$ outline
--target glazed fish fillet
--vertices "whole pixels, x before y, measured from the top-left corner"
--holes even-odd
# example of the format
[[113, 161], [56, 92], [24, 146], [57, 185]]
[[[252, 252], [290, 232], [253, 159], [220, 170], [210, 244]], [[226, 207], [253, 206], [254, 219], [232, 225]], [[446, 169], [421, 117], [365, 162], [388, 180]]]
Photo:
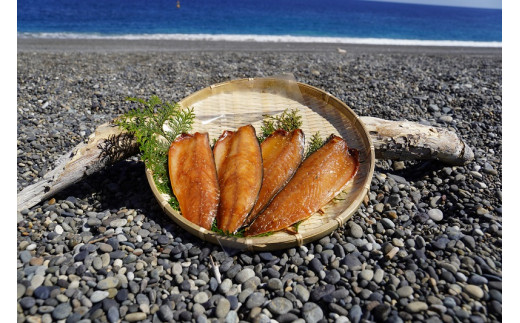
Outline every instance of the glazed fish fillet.
[[212, 151], [210, 147], [208, 133], [198, 133], [192, 134], [182, 134], [172, 143], [169, 150], [168, 161], [169, 173], [173, 191], [178, 200], [182, 215], [191, 222], [207, 229], [211, 231], [211, 226], [217, 214], [220, 196], [216, 169]]
[[218, 177], [218, 181], [220, 189], [220, 202], [217, 214], [217, 227], [225, 232], [234, 233], [242, 226], [257, 200], [262, 183], [263, 172], [261, 151], [253, 125], [248, 125], [239, 128], [236, 132], [229, 131], [225, 131], [218, 140], [215, 145], [213, 151]]
[[263, 162], [263, 180], [258, 199], [246, 222], [246, 225], [253, 221], [256, 217], [271, 201], [274, 197], [290, 180], [303, 160], [304, 153], [305, 138], [302, 129], [297, 129], [290, 132], [283, 130], [278, 130], [273, 133], [264, 140], [261, 145], [261, 149]]
[[287, 185], [272, 201], [267, 207], [245, 231], [245, 236], [254, 236], [259, 234], [281, 230], [295, 223], [306, 219], [326, 204], [338, 194], [355, 174], [359, 166], [358, 151], [354, 149], [349, 149], [346, 142], [340, 137], [332, 136], [325, 145], [311, 155], [303, 162]]

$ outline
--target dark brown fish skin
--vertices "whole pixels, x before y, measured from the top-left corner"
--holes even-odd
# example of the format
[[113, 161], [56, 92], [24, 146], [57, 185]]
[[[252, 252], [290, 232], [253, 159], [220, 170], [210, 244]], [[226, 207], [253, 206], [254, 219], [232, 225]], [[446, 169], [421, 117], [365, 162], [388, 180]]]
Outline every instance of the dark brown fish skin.
[[168, 155], [168, 163], [170, 180], [173, 191], [178, 200], [182, 215], [188, 220], [208, 230], [210, 230], [217, 213], [220, 197], [220, 191], [218, 183], [216, 168], [207, 133], [197, 133], [192, 134], [182, 134], [171, 144]]
[[234, 233], [243, 226], [244, 222], [255, 204], [262, 184], [263, 171], [261, 151], [253, 125], [248, 125], [239, 128], [236, 132], [228, 131], [224, 132], [215, 145], [213, 152], [216, 165], [221, 197], [217, 215], [217, 227], [225, 232]]
[[299, 221], [305, 220], [326, 204], [340, 192], [359, 169], [359, 160], [357, 150], [348, 148], [347, 143], [340, 137], [332, 136], [325, 145], [304, 160], [292, 178], [282, 191], [278, 193], [269, 205], [245, 231], [245, 236], [253, 236], [268, 232], [279, 231]]
[[277, 130], [265, 139], [261, 145], [263, 164], [263, 182], [258, 199], [245, 224], [248, 225], [265, 209], [278, 192], [282, 190], [292, 177], [300, 165], [304, 157], [305, 139], [304, 133], [301, 129], [297, 129], [290, 132], [283, 130]]

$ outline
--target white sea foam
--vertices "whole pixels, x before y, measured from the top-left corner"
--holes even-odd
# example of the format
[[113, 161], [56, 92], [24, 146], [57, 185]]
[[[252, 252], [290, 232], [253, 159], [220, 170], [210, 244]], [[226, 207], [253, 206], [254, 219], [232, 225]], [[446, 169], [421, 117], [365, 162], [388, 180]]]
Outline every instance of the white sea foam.
[[338, 37], [323, 37], [303, 36], [281, 35], [253, 35], [225, 34], [134, 34], [112, 35], [73, 33], [18, 33], [18, 38], [26, 39], [31, 38], [56, 39], [99, 39], [150, 40], [190, 40], [209, 41], [266, 42], [293, 43], [327, 43], [350, 44], [389, 45], [422, 46], [477, 47], [489, 47], [502, 48], [502, 42], [463, 41], [451, 40], [426, 40], [404, 39], [368, 38]]

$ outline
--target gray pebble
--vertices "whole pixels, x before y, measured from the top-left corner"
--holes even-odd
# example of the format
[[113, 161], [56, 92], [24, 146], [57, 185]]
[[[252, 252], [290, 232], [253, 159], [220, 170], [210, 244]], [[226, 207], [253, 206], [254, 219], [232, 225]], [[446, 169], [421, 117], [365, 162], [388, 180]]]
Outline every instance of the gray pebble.
[[107, 297], [108, 297], [109, 293], [108, 291], [94, 291], [90, 297], [90, 301], [93, 303], [96, 303], [101, 301]]
[[216, 309], [216, 315], [218, 318], [222, 318], [226, 317], [229, 311], [230, 311], [231, 305], [228, 299], [224, 298], [221, 298], [218, 302]]
[[267, 307], [272, 314], [279, 315], [284, 314], [290, 311], [293, 307], [292, 302], [285, 298], [281, 297], [277, 297], [267, 304]]
[[396, 291], [400, 298], [406, 298], [412, 295], [413, 293], [413, 288], [409, 286], [404, 286], [402, 287], [401, 287]]
[[428, 210], [428, 216], [433, 220], [437, 222], [442, 220], [443, 218], [443, 212], [440, 210], [435, 208], [433, 209]]
[[405, 308], [408, 312], [412, 313], [416, 313], [420, 312], [425, 311], [428, 309], [428, 305], [424, 302], [420, 301], [413, 301], [415, 302], [408, 303]]
[[208, 295], [204, 292], [198, 292], [193, 299], [196, 303], [206, 303], [209, 299]]
[[243, 283], [249, 279], [255, 276], [255, 272], [251, 269], [249, 268], [245, 268], [237, 274], [236, 273], [235, 279], [238, 283], [242, 284]]
[[303, 319], [308, 323], [316, 323], [323, 319], [324, 316], [321, 307], [314, 303], [310, 302], [309, 303], [305, 303], [302, 309]]
[[67, 303], [62, 303], [55, 307], [52, 313], [52, 317], [56, 320], [59, 320], [67, 318], [71, 313], [72, 311], [72, 307]]

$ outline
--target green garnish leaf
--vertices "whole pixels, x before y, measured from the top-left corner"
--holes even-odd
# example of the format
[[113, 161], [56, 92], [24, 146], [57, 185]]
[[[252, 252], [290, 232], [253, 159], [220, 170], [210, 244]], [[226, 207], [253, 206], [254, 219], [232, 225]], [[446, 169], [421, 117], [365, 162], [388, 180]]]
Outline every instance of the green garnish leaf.
[[272, 232], [270, 231], [268, 232], [262, 233], [255, 236], [256, 237], [264, 237], [269, 236], [275, 233], [276, 232]]
[[274, 115], [263, 115], [264, 119], [263, 119], [261, 128], [262, 134], [258, 141], [263, 142], [267, 137], [277, 130], [280, 129], [287, 131], [292, 131], [300, 128], [303, 125], [302, 118], [298, 113], [300, 112], [296, 109], [289, 110], [285, 109], [280, 116]]
[[238, 231], [234, 234], [227, 231], [222, 230], [217, 227], [217, 221], [218, 220], [214, 219], [211, 227], [211, 231], [218, 233], [220, 235], [231, 237], [244, 237], [245, 229], [242, 229]]
[[298, 232], [298, 231], [300, 224], [304, 221], [300, 221], [296, 222], [296, 223], [292, 225], [295, 231]]
[[139, 147], [141, 154], [141, 158], [145, 164], [153, 173], [153, 177], [158, 190], [162, 193], [170, 194], [174, 197], [168, 201], [174, 209], [179, 210], [178, 202], [174, 195], [169, 182], [168, 171], [168, 151], [171, 144], [178, 135], [189, 132], [192, 128], [195, 116], [192, 108], [182, 109], [177, 103], [169, 102], [164, 102], [154, 95], [147, 101], [143, 99], [130, 97], [126, 100], [137, 103], [140, 108], [131, 110], [117, 119], [114, 124], [134, 135]]
[[309, 157], [311, 154], [323, 146], [325, 142], [320, 135], [319, 131], [318, 131], [311, 136], [308, 148], [307, 149], [306, 156], [305, 158]]

